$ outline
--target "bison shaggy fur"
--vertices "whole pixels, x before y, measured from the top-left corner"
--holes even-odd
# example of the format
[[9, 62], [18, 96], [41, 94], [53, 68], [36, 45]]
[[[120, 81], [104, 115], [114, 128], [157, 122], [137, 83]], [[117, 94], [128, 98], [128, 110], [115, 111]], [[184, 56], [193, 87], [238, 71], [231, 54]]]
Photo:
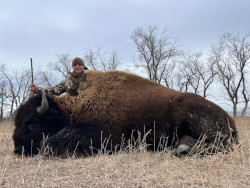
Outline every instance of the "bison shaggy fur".
[[[206, 135], [206, 143], [213, 143], [219, 131], [223, 136], [223, 143], [225, 146], [231, 143], [233, 139], [238, 139], [236, 126], [232, 118], [221, 108], [217, 105], [196, 94], [190, 93], [179, 92], [133, 74], [119, 71], [102, 72], [91, 70], [86, 71], [87, 76], [87, 80], [80, 83], [77, 96], [71, 96], [67, 94], [52, 98], [48, 96], [49, 100], [49, 110], [42, 115], [37, 113], [35, 109], [40, 105], [41, 100], [41, 96], [36, 96], [32, 98], [24, 104], [18, 109], [15, 121], [15, 129], [13, 137], [16, 151], [20, 153], [19, 148], [23, 146], [25, 154], [30, 152], [31, 145], [30, 145], [32, 139], [33, 143], [33, 151], [40, 148], [39, 143], [42, 139], [42, 135], [49, 135], [47, 143], [56, 150], [59, 155], [68, 150], [74, 150], [77, 144], [79, 153], [90, 153], [90, 145], [96, 148], [100, 148], [102, 139], [109, 137], [110, 145], [111, 149], [117, 146], [121, 143], [121, 136], [126, 139], [130, 139], [132, 130], [136, 130], [142, 132], [152, 131], [147, 137], [147, 143], [152, 146], [154, 143], [158, 143], [162, 137], [168, 137], [169, 142], [168, 145], [176, 141], [176, 137], [181, 138], [186, 136], [191, 137], [195, 140], [199, 139], [201, 135]], [[34, 130], [35, 134], [29, 131], [30, 122], [40, 126]]]

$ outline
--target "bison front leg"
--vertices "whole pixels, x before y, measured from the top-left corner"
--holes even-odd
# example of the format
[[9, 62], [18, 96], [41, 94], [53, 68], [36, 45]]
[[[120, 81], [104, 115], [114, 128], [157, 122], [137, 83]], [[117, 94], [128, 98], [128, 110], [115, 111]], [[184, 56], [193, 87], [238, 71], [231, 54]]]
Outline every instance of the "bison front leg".
[[88, 125], [75, 125], [73, 126], [68, 126], [64, 128], [58, 132], [54, 135], [50, 136], [45, 142], [44, 146], [50, 148], [50, 151], [52, 151], [54, 155], [63, 155], [61, 156], [68, 155], [84, 155], [84, 156], [92, 154], [91, 147], [93, 143], [94, 147], [98, 147], [94, 141], [98, 139], [93, 135], [96, 135], [94, 130], [92, 126]]
[[48, 147], [49, 149], [49, 153], [51, 153], [54, 155], [60, 155], [66, 152], [66, 150], [71, 149], [70, 147], [69, 149], [69, 143], [71, 139], [73, 132], [73, 131], [72, 127], [68, 126], [59, 131], [55, 134], [51, 136], [50, 136], [41, 142], [41, 148], [42, 148], [47, 151], [43, 151], [46, 153], [48, 152]]

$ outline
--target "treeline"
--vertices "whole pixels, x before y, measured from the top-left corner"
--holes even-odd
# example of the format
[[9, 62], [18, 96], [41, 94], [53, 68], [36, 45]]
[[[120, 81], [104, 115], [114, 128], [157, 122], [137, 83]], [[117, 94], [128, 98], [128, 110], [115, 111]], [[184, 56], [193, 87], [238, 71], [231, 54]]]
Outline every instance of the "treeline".
[[[205, 53], [199, 52], [188, 53], [183, 50], [180, 43], [176, 38], [172, 36], [168, 28], [161, 29], [157, 26], [146, 26], [148, 27], [138, 28], [131, 34], [130, 38], [133, 44], [136, 55], [133, 62], [135, 68], [145, 73], [143, 75], [156, 82], [174, 89], [185, 92], [194, 92], [204, 97], [213, 96], [212, 87], [217, 89], [231, 107], [234, 116], [247, 116], [248, 105], [250, 98], [250, 78], [249, 74], [250, 68], [250, 43], [249, 39], [250, 33], [243, 34], [239, 33], [225, 33], [210, 47], [209, 51]], [[0, 68], [0, 119], [7, 117], [12, 118], [17, 108], [20, 104], [28, 99], [29, 95], [29, 87], [31, 83], [31, 70], [13, 71], [7, 70], [7, 66], [1, 63]], [[71, 70], [71, 65], [72, 57], [68, 54], [57, 54], [55, 62], [49, 62], [44, 68], [36, 64], [34, 75], [34, 83], [39, 86], [50, 87], [60, 82], [60, 80], [66, 77]], [[101, 46], [90, 49], [85, 49], [83, 58], [87, 67], [90, 69], [105, 71], [120, 69], [122, 64], [118, 51], [106, 52]], [[241, 104], [241, 109], [238, 108]]]

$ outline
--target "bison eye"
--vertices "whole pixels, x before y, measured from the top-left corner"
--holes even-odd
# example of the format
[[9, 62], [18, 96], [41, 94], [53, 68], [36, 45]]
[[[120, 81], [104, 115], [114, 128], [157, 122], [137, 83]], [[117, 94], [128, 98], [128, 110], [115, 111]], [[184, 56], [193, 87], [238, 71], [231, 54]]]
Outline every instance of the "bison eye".
[[33, 134], [35, 134], [39, 131], [40, 127], [41, 126], [37, 123], [27, 123], [27, 127], [28, 131], [29, 132]]
[[33, 123], [29, 121], [29, 122], [26, 123], [27, 130], [30, 131], [32, 130], [33, 124]]
[[28, 124], [28, 127], [31, 132], [32, 129], [32, 124]]

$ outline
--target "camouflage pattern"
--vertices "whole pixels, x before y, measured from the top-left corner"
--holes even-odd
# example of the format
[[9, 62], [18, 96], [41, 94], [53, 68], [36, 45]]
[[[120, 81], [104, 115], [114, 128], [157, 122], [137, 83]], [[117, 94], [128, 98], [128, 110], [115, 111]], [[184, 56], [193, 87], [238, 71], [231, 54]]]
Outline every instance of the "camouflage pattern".
[[37, 92], [35, 93], [41, 93], [42, 90], [45, 90], [46, 93], [50, 95], [60, 95], [66, 92], [67, 93], [72, 96], [76, 96], [78, 94], [77, 92], [78, 86], [79, 88], [79, 83], [86, 80], [86, 74], [83, 72], [79, 74], [73, 73], [69, 73], [70, 77], [69, 77], [62, 81], [58, 84], [53, 87], [49, 88], [43, 88], [39, 87]]

